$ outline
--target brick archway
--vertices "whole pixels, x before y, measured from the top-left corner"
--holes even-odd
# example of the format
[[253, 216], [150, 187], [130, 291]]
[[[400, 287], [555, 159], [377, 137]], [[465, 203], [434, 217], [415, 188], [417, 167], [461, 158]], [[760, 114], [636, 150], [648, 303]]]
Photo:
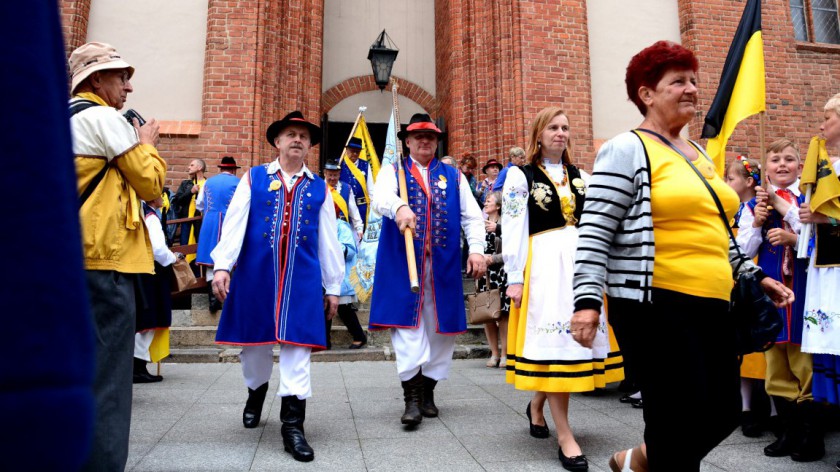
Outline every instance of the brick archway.
[[[368, 75], [349, 78], [334, 86], [322, 94], [321, 103], [321, 114], [327, 113], [335, 106], [344, 99], [359, 93], [378, 90], [378, 86], [375, 83], [373, 75]], [[414, 83], [400, 77], [396, 77], [400, 86], [399, 91], [400, 95], [410, 99], [429, 112], [430, 115], [437, 116], [439, 105], [437, 99], [421, 87]], [[391, 91], [390, 83], [385, 90]]]

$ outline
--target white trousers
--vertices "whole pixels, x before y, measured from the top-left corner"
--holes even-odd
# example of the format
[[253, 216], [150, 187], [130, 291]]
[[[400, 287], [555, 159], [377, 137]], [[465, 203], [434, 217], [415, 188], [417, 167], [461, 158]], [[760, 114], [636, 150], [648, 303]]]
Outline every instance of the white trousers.
[[146, 330], [146, 331], [135, 334], [135, 340], [134, 357], [140, 359], [150, 362], [150, 356], [149, 349], [154, 337], [155, 330]]
[[436, 332], [437, 321], [434, 309], [433, 289], [430, 264], [428, 261], [425, 272], [421, 315], [418, 328], [394, 328], [390, 330], [392, 344], [395, 351], [398, 375], [401, 381], [409, 380], [422, 370], [423, 375], [436, 381], [447, 379], [451, 365], [456, 336], [452, 335], [443, 335]]
[[[311, 348], [286, 344], [282, 344], [279, 353], [279, 364], [280, 384], [276, 396], [287, 396], [294, 395], [303, 400], [312, 396], [310, 377], [310, 360]], [[270, 380], [273, 363], [273, 345], [260, 345], [256, 346], [244, 346], [240, 354], [240, 359], [246, 386], [250, 389], [256, 389]]]

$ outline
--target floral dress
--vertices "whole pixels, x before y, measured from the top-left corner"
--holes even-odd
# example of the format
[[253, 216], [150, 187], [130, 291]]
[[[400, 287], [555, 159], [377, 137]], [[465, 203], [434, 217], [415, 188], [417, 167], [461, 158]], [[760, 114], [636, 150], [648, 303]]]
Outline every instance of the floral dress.
[[[488, 290], [487, 283], [489, 277], [489, 289], [499, 289], [501, 301], [500, 305], [503, 317], [509, 314], [510, 306], [510, 298], [506, 295], [507, 283], [507, 276], [504, 270], [503, 264], [488, 265], [487, 276], [477, 280], [478, 286], [478, 291], [481, 292]], [[492, 255], [496, 254], [496, 249], [497, 239], [501, 238], [494, 232], [487, 232], [485, 241], [486, 241], [484, 254], [488, 255]]]

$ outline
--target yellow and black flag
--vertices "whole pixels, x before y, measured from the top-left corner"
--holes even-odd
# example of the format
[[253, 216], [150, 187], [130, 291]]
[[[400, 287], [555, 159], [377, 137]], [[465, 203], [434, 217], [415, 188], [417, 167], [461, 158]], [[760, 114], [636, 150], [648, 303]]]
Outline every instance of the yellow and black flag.
[[702, 137], [708, 138], [707, 151], [714, 161], [720, 176], [724, 171], [726, 146], [728, 139], [739, 122], [748, 117], [765, 110], [765, 72], [763, 46], [761, 28], [761, 0], [748, 0], [725, 61], [717, 93], [706, 117]]

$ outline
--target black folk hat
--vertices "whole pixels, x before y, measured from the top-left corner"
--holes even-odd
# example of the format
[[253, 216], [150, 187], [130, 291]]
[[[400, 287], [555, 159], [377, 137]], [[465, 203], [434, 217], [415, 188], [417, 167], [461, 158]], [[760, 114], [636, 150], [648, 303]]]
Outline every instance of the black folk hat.
[[363, 148], [361, 139], [356, 137], [351, 137], [349, 143], [344, 147], [352, 149], [357, 149], [361, 150]]
[[495, 167], [500, 170], [504, 169], [503, 168], [503, 167], [498, 161], [494, 159], [490, 159], [482, 168], [482, 172], [485, 173], [488, 167]]
[[398, 138], [405, 139], [410, 133], [417, 132], [426, 132], [436, 134], [439, 139], [445, 134], [435, 124], [428, 114], [417, 113], [412, 116], [408, 125], [398, 133]]
[[276, 121], [269, 126], [266, 132], [266, 138], [271, 145], [276, 147], [274, 141], [283, 129], [289, 126], [298, 125], [307, 127], [310, 133], [310, 139], [312, 147], [319, 144], [321, 139], [321, 131], [320, 127], [305, 120], [302, 113], [296, 110], [286, 115], [283, 119]]
[[324, 170], [340, 170], [340, 166], [339, 165], [338, 160], [327, 160], [324, 164]]
[[217, 166], [221, 169], [237, 169], [241, 167], [236, 164], [235, 159], [231, 156], [224, 156], [221, 160], [220, 164]]

